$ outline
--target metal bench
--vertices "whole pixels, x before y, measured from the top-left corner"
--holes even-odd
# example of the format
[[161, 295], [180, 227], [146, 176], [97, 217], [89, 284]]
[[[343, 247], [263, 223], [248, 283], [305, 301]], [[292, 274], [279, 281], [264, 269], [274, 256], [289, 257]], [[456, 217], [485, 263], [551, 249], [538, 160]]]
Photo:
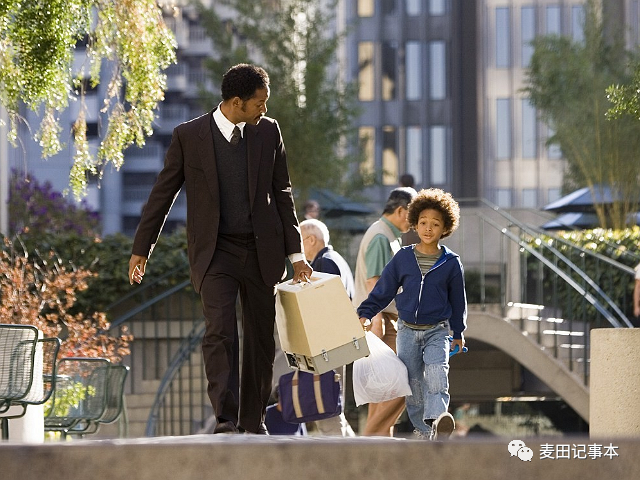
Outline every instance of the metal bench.
[[99, 420], [104, 414], [107, 408], [107, 386], [110, 363], [108, 359], [100, 358], [66, 357], [59, 360], [56, 377], [56, 387], [50, 400], [45, 407], [45, 417], [44, 421], [45, 431], [59, 431], [65, 436], [78, 426]]
[[[2, 428], [2, 439], [9, 439], [9, 425], [8, 420], [23, 417], [29, 405], [36, 405], [45, 403], [50, 397], [55, 387], [56, 362], [61, 342], [56, 338], [50, 338], [40, 339], [38, 329], [30, 325], [0, 324], [0, 417]], [[19, 412], [12, 411], [10, 407], [20, 407]]]

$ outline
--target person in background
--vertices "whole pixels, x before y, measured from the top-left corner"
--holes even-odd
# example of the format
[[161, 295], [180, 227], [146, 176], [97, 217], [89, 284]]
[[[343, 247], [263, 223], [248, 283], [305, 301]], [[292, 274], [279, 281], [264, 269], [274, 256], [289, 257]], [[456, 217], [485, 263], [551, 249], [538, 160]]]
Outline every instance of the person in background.
[[321, 209], [319, 204], [316, 200], [310, 199], [305, 202], [303, 209], [304, 209], [304, 219], [318, 219], [320, 215]]
[[[327, 226], [321, 221], [314, 219], [302, 221], [300, 225], [306, 259], [314, 271], [339, 275], [350, 299], [354, 296], [354, 282], [351, 270], [347, 262], [330, 244], [330, 235]], [[346, 376], [346, 366], [334, 370], [340, 375], [340, 390], [343, 412], [338, 416], [316, 421], [314, 425], [320, 434], [327, 435], [341, 435], [347, 437], [356, 436], [344, 415], [345, 395], [343, 386]]]
[[[409, 229], [409, 223], [407, 218], [408, 206], [416, 194], [415, 189], [408, 187], [400, 187], [391, 191], [383, 211], [381, 218], [372, 224], [365, 233], [361, 241], [357, 257], [355, 272], [355, 294], [353, 300], [354, 307], [358, 307], [366, 299], [380, 277], [385, 266], [401, 248], [400, 236]], [[405, 408], [404, 398], [397, 398], [386, 402], [368, 404], [367, 420], [364, 435], [369, 436], [374, 435], [393, 436], [393, 428]], [[379, 337], [392, 349], [396, 350], [396, 333], [397, 311], [393, 301], [379, 313], [371, 318], [372, 323], [371, 331]]]
[[[384, 269], [380, 278], [366, 300], [361, 303], [357, 310], [361, 320], [367, 329], [371, 319], [395, 298], [398, 314], [397, 355], [407, 367], [411, 395], [406, 397], [407, 412], [418, 438], [433, 440], [448, 438], [455, 428], [454, 418], [448, 411], [450, 398], [448, 374], [449, 370], [449, 352], [457, 348], [462, 352], [465, 344], [463, 332], [466, 328], [467, 307], [463, 268], [458, 255], [440, 244], [440, 240], [449, 236], [458, 228], [460, 211], [458, 204], [450, 194], [438, 189], [421, 190], [409, 206], [408, 220], [420, 236], [420, 244], [404, 247], [395, 255]], [[450, 341], [450, 330], [454, 337]]]
[[[293, 281], [299, 282], [311, 277], [312, 270], [304, 258], [283, 141], [277, 121], [265, 116], [270, 93], [270, 82], [266, 70], [254, 65], [239, 64], [230, 68], [223, 76], [221, 86], [221, 103], [210, 112], [176, 127], [166, 154], [165, 163], [149, 196], [134, 238], [128, 273], [130, 283], [141, 283], [147, 263], [178, 192], [185, 187], [187, 203], [187, 246], [192, 284], [201, 297], [206, 327], [202, 346], [209, 396], [217, 422], [213, 433], [241, 433], [268, 434], [264, 418], [271, 391], [274, 358], [275, 284], [284, 277], [286, 257], [293, 264]], [[236, 315], [236, 301], [239, 294], [241, 300], [243, 341], [242, 376], [239, 371], [239, 340]]]

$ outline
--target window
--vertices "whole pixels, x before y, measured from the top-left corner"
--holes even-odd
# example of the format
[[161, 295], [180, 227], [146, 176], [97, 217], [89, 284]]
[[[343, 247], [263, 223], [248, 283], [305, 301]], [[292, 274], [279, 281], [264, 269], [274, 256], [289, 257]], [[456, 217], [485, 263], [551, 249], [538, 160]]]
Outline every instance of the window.
[[416, 184], [422, 184], [422, 131], [421, 127], [407, 127], [406, 132], [406, 165], [405, 172], [412, 174], [415, 180]]
[[375, 0], [357, 0], [357, 13], [359, 17], [372, 17], [374, 14], [374, 6]]
[[358, 45], [358, 66], [359, 70], [358, 74], [359, 88], [359, 100], [364, 101], [372, 101], [374, 97], [374, 47], [373, 42], [360, 42]]
[[555, 201], [561, 198], [561, 189], [559, 188], [549, 188], [547, 192], [547, 203], [550, 203]]
[[[549, 159], [562, 159], [562, 151], [557, 143], [553, 143], [548, 145], [548, 149], [547, 154]], [[548, 139], [552, 138], [555, 134], [555, 132], [552, 128], [548, 128]]]
[[504, 208], [508, 208], [512, 206], [512, 195], [510, 189], [497, 189], [496, 194], [496, 203], [498, 207]]
[[398, 183], [398, 163], [397, 140], [397, 132], [395, 126], [384, 126], [382, 130], [383, 140], [382, 145], [383, 149], [382, 153], [383, 183], [385, 185], [394, 185]]
[[438, 16], [446, 14], [446, 0], [429, 0], [429, 14], [433, 16]]
[[359, 136], [360, 148], [364, 155], [364, 159], [361, 168], [361, 172], [365, 177], [374, 174], [375, 170], [375, 131], [374, 127], [364, 126], [359, 128]]
[[406, 8], [406, 12], [408, 16], [416, 16], [420, 15], [421, 11], [421, 4], [422, 0], [406, 0], [405, 3]]
[[521, 101], [522, 111], [522, 158], [535, 158], [537, 155], [537, 118], [536, 109], [533, 107], [528, 99], [524, 99]]
[[446, 62], [445, 41], [434, 41], [429, 43], [429, 52], [430, 56], [429, 67], [430, 71], [429, 72], [430, 84], [429, 88], [430, 92], [430, 98], [435, 100], [446, 99]]
[[531, 43], [534, 39], [536, 34], [536, 24], [535, 7], [523, 7], [521, 10], [521, 33], [522, 39], [521, 66], [525, 68], [529, 66], [530, 60], [534, 49]]
[[418, 42], [412, 41], [406, 43], [405, 52], [405, 65], [406, 87], [406, 100], [418, 100], [422, 98], [422, 63], [421, 44]]
[[511, 145], [511, 127], [512, 123], [511, 118], [511, 100], [508, 98], [501, 98], [496, 101], [496, 154], [498, 159], [510, 159], [512, 150]]
[[510, 47], [511, 43], [510, 36], [510, 13], [508, 7], [498, 7], [496, 11], [495, 19], [496, 23], [495, 27], [496, 37], [496, 68], [504, 68], [512, 66], [510, 56], [511, 56]]
[[381, 0], [381, 5], [382, 13], [385, 15], [395, 15], [397, 11], [397, 0]]
[[386, 41], [382, 43], [382, 99], [387, 101], [396, 99], [397, 87], [397, 43]]
[[560, 7], [556, 5], [546, 6], [546, 34], [552, 35], [550, 34], [561, 35], [561, 11]]
[[581, 43], [584, 39], [584, 25], [585, 19], [584, 8], [581, 4], [580, 6], [572, 6], [571, 11], [571, 29], [572, 39], [577, 42]]
[[537, 189], [524, 189], [522, 193], [522, 206], [525, 208], [537, 208]]
[[447, 164], [447, 151], [448, 153], [447, 142], [446, 127], [442, 126], [434, 126], [430, 128], [430, 181], [432, 185], [441, 185], [446, 183], [447, 177], [447, 172], [446, 168]]

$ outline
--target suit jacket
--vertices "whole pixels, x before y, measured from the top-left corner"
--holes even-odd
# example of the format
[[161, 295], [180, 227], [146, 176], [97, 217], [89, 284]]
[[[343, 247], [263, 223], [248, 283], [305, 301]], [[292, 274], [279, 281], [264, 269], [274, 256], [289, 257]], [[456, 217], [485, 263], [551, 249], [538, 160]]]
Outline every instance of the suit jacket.
[[[164, 167], [158, 177], [143, 211], [133, 244], [133, 254], [149, 257], [157, 241], [169, 211], [182, 186], [186, 188], [187, 206], [187, 229], [188, 255], [194, 288], [198, 293], [205, 274], [215, 252], [220, 215], [219, 188], [215, 155], [210, 120], [211, 112], [179, 125], [174, 129], [172, 139], [165, 158]], [[274, 285], [283, 278], [285, 271], [285, 256], [302, 251], [302, 242], [295, 210], [282, 136], [277, 121], [268, 117], [263, 117], [258, 125], [246, 124], [244, 131], [247, 143], [249, 196], [253, 229], [262, 279], [268, 285]]]

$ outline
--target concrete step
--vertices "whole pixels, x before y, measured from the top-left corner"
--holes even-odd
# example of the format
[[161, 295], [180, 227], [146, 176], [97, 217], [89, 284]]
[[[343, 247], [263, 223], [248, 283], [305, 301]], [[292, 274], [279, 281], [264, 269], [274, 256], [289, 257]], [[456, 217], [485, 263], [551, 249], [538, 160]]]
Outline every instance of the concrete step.
[[[182, 437], [166, 437], [108, 440], [76, 440], [35, 445], [6, 443], [0, 444], [0, 464], [2, 468], [2, 478], [26, 480], [62, 480], [89, 478], [93, 480], [134, 479], [175, 480], [198, 480], [203, 478], [203, 472], [215, 472], [215, 478], [251, 480], [279, 480], [293, 478], [341, 480], [415, 478], [458, 480], [566, 479], [595, 480], [610, 479], [633, 480], [640, 469], [640, 439], [537, 437], [519, 439], [527, 449], [521, 456], [511, 450], [513, 438], [469, 439], [435, 442], [377, 437], [360, 437], [345, 439], [340, 437], [228, 435], [194, 435]], [[602, 456], [591, 458], [587, 455], [594, 444], [599, 445]], [[582, 458], [573, 455], [572, 445], [580, 447]], [[555, 446], [568, 445], [567, 458], [558, 456], [566, 451]], [[608, 450], [612, 456], [603, 455]]]

